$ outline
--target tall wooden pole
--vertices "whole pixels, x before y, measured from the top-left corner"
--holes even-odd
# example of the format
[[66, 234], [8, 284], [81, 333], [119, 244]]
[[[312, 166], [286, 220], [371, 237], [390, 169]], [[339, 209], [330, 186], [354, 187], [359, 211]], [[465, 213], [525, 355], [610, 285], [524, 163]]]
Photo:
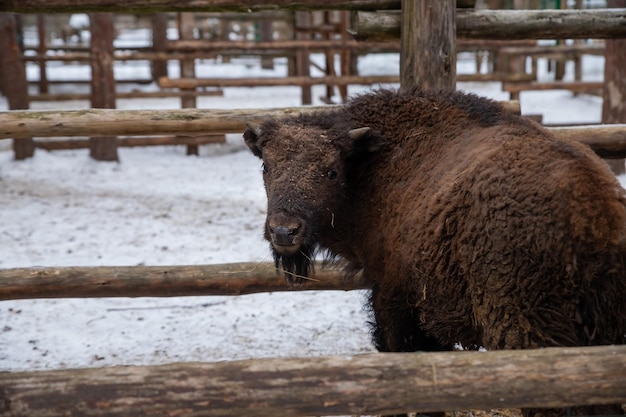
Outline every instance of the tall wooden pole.
[[401, 89], [406, 91], [415, 87], [430, 88], [441, 88], [454, 89], [456, 81], [456, 0], [402, 0], [402, 17], [400, 67], [400, 75]]
[[[605, 42], [605, 60], [604, 83], [602, 117], [602, 123], [626, 123], [626, 39], [622, 38], [620, 39], [607, 39]], [[615, 159], [608, 161], [614, 173], [621, 174], [626, 171], [624, 159]], [[607, 6], [611, 8], [626, 8], [626, 0], [607, 0]]]
[[[165, 13], [157, 13], [152, 16], [152, 32], [153, 50], [156, 52], [166, 52], [168, 45], [167, 33], [168, 21], [168, 15]], [[168, 76], [167, 60], [162, 59], [152, 61], [151, 65], [151, 69], [153, 80], [157, 81], [159, 78]]]
[[[16, 28], [15, 15], [11, 13], [0, 13], [0, 90], [6, 95], [8, 102], [9, 110], [24, 110], [29, 108], [28, 88], [24, 63], [17, 39], [16, 34]], [[28, 137], [20, 139], [13, 139], [13, 146], [15, 159], [25, 159], [33, 156], [35, 148], [33, 138]]]
[[[114, 49], [113, 42], [115, 35], [113, 13], [94, 13], [90, 15], [91, 37], [91, 66], [92, 70], [91, 85], [91, 107], [96, 108], [116, 108], [115, 83], [113, 68], [113, 59]], [[90, 155], [93, 159], [103, 161], [118, 161], [117, 140], [115, 136], [96, 137], [90, 140]]]

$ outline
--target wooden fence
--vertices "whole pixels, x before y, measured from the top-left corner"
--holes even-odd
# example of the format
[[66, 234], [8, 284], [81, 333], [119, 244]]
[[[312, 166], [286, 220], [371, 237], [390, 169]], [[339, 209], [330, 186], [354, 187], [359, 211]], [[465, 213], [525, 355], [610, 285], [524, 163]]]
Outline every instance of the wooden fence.
[[[390, 414], [474, 408], [515, 407], [558, 407], [626, 402], [626, 345], [578, 348], [554, 348], [518, 351], [379, 354], [335, 357], [258, 359], [217, 363], [182, 363], [157, 366], [125, 366], [109, 368], [31, 372], [0, 372], [0, 416], [122, 416], [126, 415], [221, 416], [252, 414], [259, 416], [284, 416], [358, 414]], [[271, 265], [237, 264], [205, 267], [22, 268], [0, 271], [0, 299], [63, 297], [177, 296], [195, 294], [244, 294], [266, 290], [317, 289], [346, 290], [365, 287], [357, 275], [347, 282], [335, 270], [321, 270], [301, 287], [289, 288]], [[0, 138], [18, 138], [72, 136], [220, 133], [241, 132], [246, 120], [306, 111], [298, 109], [138, 111], [98, 110], [59, 112], [12, 111], [0, 114]], [[220, 7], [225, 9], [250, 8], [263, 9], [281, 6], [296, 8], [320, 8], [385, 7], [399, 2], [314, 0], [267, 3], [223, 0], [159, 1], [142, 0], [132, 3], [135, 9], [147, 8], [169, 10]], [[585, 141], [599, 153], [624, 155], [626, 148], [626, 125], [553, 128], [554, 134]], [[67, 0], [5, 0], [0, 5], [0, 12], [85, 11], [111, 11], [110, 1], [96, 0], [81, 3]]]

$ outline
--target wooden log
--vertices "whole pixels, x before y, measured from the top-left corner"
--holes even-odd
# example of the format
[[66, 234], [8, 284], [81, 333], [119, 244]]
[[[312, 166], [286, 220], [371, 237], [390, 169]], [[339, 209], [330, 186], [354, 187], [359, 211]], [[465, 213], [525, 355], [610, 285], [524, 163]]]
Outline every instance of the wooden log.
[[[157, 13], [151, 16], [152, 32], [152, 41], [153, 51], [158, 53], [167, 51], [168, 40], [167, 38], [168, 18], [167, 13]], [[168, 77], [168, 64], [166, 59], [156, 59], [151, 61], [151, 73], [152, 79], [156, 81], [159, 77]]]
[[[581, 10], [570, 9], [566, 10], [457, 10], [456, 37], [464, 39], [507, 39], [511, 40], [534, 39], [583, 39], [590, 38], [601, 39], [626, 37], [626, 9], [585, 9]], [[401, 13], [393, 11], [382, 12], [357, 12], [354, 20], [352, 29], [357, 39], [381, 41], [400, 38]]]
[[[223, 96], [223, 90], [203, 90], [201, 91], [186, 92], [176, 91], [150, 91], [116, 92], [116, 98], [119, 99], [153, 98], [158, 98], [181, 97], [182, 95], [209, 96]], [[84, 100], [90, 100], [91, 95], [87, 93], [50, 93], [48, 94], [37, 94], [29, 96], [29, 100], [32, 102], [39, 101], [61, 101]]]
[[233, 264], [185, 266], [146, 266], [33, 268], [0, 269], [0, 300], [50, 298], [150, 297], [167, 297], [213, 295], [239, 295], [264, 292], [300, 290], [350, 290], [367, 288], [357, 275], [348, 279], [341, 270], [329, 268], [318, 268], [314, 276], [305, 281], [302, 285], [292, 286], [287, 285], [283, 274], [270, 263], [235, 263]]
[[[400, 82], [400, 76], [394, 75], [370, 76], [355, 76], [289, 77], [229, 78], [160, 78], [158, 82], [160, 88], [182, 88], [217, 87], [222, 88], [231, 87], [285, 86], [318, 85], [362, 85], [385, 84], [396, 84]], [[476, 81], [530, 81], [536, 79], [530, 74], [515, 74], [498, 72], [487, 74], [457, 74], [457, 81], [463, 82]]]
[[538, 56], [557, 54], [579, 54], [600, 55], [604, 55], [605, 49], [605, 45], [596, 43], [591, 45], [580, 44], [566, 45], [555, 45], [545, 46], [541, 45], [529, 46], [504, 46], [497, 51], [504, 54], [515, 55]]
[[588, 82], [576, 81], [572, 82], [558, 81], [552, 82], [504, 82], [501, 90], [513, 93], [518, 93], [524, 91], [555, 90], [562, 89], [580, 93], [591, 92], [602, 90], [604, 83], [602, 82]]
[[336, 49], [347, 48], [364, 50], [368, 51], [379, 48], [381, 49], [390, 47], [393, 44], [389, 42], [374, 42], [370, 43], [358, 42], [354, 40], [336, 40], [332, 39], [322, 40], [314, 40], [301, 38], [300, 39], [264, 42], [236, 41], [217, 41], [211, 42], [204, 40], [185, 40], [171, 41], [168, 47], [168, 52], [200, 51], [204, 52], [229, 51], [229, 53], [250, 53], [251, 50], [298, 50], [305, 49], [309, 52], [322, 52], [331, 49]]
[[402, 1], [402, 26], [400, 60], [400, 82], [401, 90], [408, 91], [416, 87], [427, 88], [443, 88], [454, 89], [456, 84], [456, 48], [455, 44], [456, 22], [455, 0], [442, 0], [435, 2], [407, 0]]
[[[162, 146], [171, 145], [199, 145], [219, 143], [223, 143], [223, 138], [220, 136], [209, 136], [205, 135], [199, 136], [182, 136], [169, 136], [117, 138], [117, 147], [124, 147]], [[51, 140], [35, 141], [35, 148], [51, 151], [56, 150], [82, 149], [88, 147], [88, 140], [84, 139], [62, 139], [58, 140]]]
[[182, 363], [154, 366], [132, 366], [28, 372], [0, 372], [0, 416], [39, 417], [56, 415], [89, 417], [94, 416], [229, 416], [254, 415], [260, 417], [278, 416], [385, 415], [413, 412], [423, 413], [446, 410], [533, 407], [558, 407], [626, 402], [626, 346], [587, 347], [479, 352], [384, 353], [349, 356], [256, 359], [211, 363]]
[[[43, 137], [65, 137], [88, 136], [103, 134], [130, 136], [142, 136], [158, 134], [187, 134], [211, 132], [216, 133], [243, 133], [247, 121], [274, 117], [279, 118], [285, 116], [331, 109], [336, 106], [311, 106], [307, 107], [244, 109], [200, 109], [156, 110], [123, 110], [99, 109], [56, 111], [46, 111], [20, 110], [0, 112], [0, 138]], [[519, 113], [519, 102], [504, 101], [500, 103], [509, 111]]]
[[[8, 13], [0, 13], [0, 92], [7, 97], [8, 105], [10, 110], [29, 109], [28, 86], [24, 62], [20, 61], [21, 53], [16, 35], [17, 31], [16, 26], [15, 15]], [[30, 137], [25, 136], [19, 140], [13, 141], [13, 148], [15, 159], [20, 160], [32, 157], [35, 151], [34, 142]]]
[[590, 126], [574, 126], [552, 127], [550, 129], [555, 136], [581, 142], [589, 146], [596, 153], [603, 158], [612, 159], [626, 158], [626, 124], [607, 124], [594, 126], [593, 134], [590, 134]]
[[[601, 93], [603, 101], [601, 121], [604, 123], [626, 123], [626, 73], [624, 69], [626, 65], [626, 38], [620, 39], [612, 39], [606, 40], [606, 46], [604, 66], [604, 85]], [[613, 173], [617, 175], [625, 173], [626, 169], [626, 165], [624, 160], [613, 160], [608, 161]], [[607, 6], [612, 7], [619, 7], [626, 8], [626, 0], [607, 0]]]
[[[113, 42], [115, 37], [114, 18], [113, 13], [93, 13], [89, 15], [90, 21], [90, 27], [92, 35], [90, 39], [91, 49], [91, 55], [90, 59], [91, 69], [91, 108], [99, 108], [114, 109], [116, 105], [116, 96], [113, 63], [113, 55], [114, 51]], [[91, 158], [100, 161], [119, 161], [116, 137], [107, 135], [106, 136], [91, 137], [89, 146]]]
[[306, 11], [321, 10], [369, 10], [400, 9], [400, 0], [394, 0], [278, 0], [268, 1], [238, 0], [161, 0], [157, 2], [152, 0], [122, 0], [113, 2], [109, 0], [89, 0], [85, 1], [67, 0], [3, 0], [0, 4], [0, 11], [19, 13], [66, 13], [97, 12], [122, 12], [145, 13], [168, 12], [240, 12], [245, 13], [268, 10], [302, 10]]
[[165, 78], [160, 78], [158, 81], [160, 88], [178, 88], [185, 89], [201, 87], [247, 87], [270, 86], [296, 86], [327, 85], [367, 85], [385, 83], [399, 83], [399, 76], [326, 76], [318, 77], [294, 76], [292, 77], [270, 77], [248, 78], [181, 78], [177, 79]]

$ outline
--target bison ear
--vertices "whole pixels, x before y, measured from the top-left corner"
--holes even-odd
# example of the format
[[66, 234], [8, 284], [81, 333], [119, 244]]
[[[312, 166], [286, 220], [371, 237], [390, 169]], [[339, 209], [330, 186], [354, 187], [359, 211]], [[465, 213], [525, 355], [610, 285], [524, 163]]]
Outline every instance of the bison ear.
[[351, 152], [352, 154], [376, 152], [382, 148], [385, 142], [383, 137], [378, 132], [374, 131], [369, 127], [362, 127], [354, 129], [348, 131], [348, 136], [351, 140]]
[[262, 132], [262, 129], [260, 124], [252, 122], [247, 122], [246, 125], [247, 127], [243, 135], [245, 142], [254, 155], [262, 159], [262, 153], [261, 149], [258, 145], [258, 139]]

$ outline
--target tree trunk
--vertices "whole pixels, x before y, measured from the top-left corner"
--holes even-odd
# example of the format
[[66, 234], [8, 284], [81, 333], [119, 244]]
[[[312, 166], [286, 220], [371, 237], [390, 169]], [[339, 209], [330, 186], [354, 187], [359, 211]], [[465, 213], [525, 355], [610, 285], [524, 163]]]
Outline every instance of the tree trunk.
[[[116, 107], [115, 84], [113, 69], [113, 58], [114, 52], [113, 41], [115, 37], [114, 20], [114, 13], [94, 13], [90, 15], [91, 27], [91, 66], [92, 70], [91, 87], [91, 108], [101, 108], [112, 109]], [[101, 161], [118, 161], [117, 142], [115, 136], [91, 137], [90, 144], [90, 155], [93, 159]]]
[[[605, 42], [605, 60], [604, 83], [602, 115], [602, 123], [626, 123], [626, 39], [621, 38], [619, 39], [607, 39]], [[624, 159], [616, 159], [607, 161], [615, 174], [622, 174], [626, 171]], [[626, 0], [607, 0], [607, 7], [614, 8], [626, 8]]]
[[400, 65], [400, 81], [402, 90], [409, 90], [414, 87], [455, 89], [456, 81], [456, 15], [455, 0], [426, 0], [422, 1], [402, 0], [402, 23]]
[[[29, 108], [28, 89], [24, 62], [22, 59], [22, 53], [17, 42], [15, 15], [11, 13], [0, 13], [0, 89], [8, 99], [8, 105], [10, 110], [21, 110]], [[34, 155], [35, 148], [33, 138], [28, 136], [19, 139], [14, 138], [13, 143], [13, 147], [15, 159], [20, 160], [28, 158]]]

